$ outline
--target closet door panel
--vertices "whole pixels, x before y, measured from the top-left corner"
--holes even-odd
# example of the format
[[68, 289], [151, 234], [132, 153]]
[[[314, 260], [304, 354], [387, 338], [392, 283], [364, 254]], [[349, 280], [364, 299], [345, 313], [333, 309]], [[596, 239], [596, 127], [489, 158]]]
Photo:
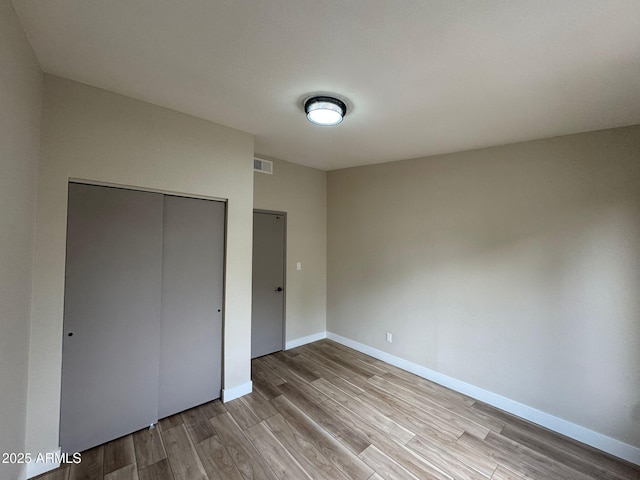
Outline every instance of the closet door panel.
[[70, 183], [69, 187], [63, 353], [60, 436], [62, 451], [67, 453], [81, 451], [137, 430], [157, 421], [160, 331], [161, 299], [163, 196], [151, 193]]
[[159, 419], [220, 397], [222, 364], [222, 319], [225, 204], [221, 202], [171, 196], [164, 196], [164, 219], [162, 285], [162, 314], [160, 360]]

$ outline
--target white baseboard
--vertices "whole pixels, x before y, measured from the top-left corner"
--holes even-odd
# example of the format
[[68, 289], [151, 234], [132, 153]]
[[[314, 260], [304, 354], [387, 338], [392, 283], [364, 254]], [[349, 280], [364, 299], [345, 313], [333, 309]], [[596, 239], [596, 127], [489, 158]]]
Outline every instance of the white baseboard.
[[301, 346], [310, 343], [323, 339], [327, 338], [327, 332], [323, 331], [307, 336], [288, 341], [286, 343], [285, 349], [287, 350]]
[[241, 385], [231, 388], [222, 390], [222, 402], [225, 403], [250, 393], [252, 392], [252, 382], [250, 381]]
[[[60, 465], [61, 450], [59, 447], [57, 450], [41, 455], [32, 454], [34, 458], [31, 463], [26, 464], [26, 478], [32, 478], [58, 468]], [[37, 457], [42, 457], [42, 461]]]
[[374, 348], [327, 331], [327, 338], [341, 344], [429, 380], [537, 424], [561, 434], [638, 465], [640, 465], [640, 448], [636, 447], [539, 410], [502, 396], [456, 379]]

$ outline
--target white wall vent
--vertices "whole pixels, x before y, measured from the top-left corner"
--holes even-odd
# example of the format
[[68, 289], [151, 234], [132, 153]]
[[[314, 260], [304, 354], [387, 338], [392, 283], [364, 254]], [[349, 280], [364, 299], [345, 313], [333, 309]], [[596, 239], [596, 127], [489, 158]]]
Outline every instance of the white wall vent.
[[258, 159], [260, 158], [254, 158], [254, 171], [256, 171], [268, 174], [273, 174], [273, 162], [268, 160]]

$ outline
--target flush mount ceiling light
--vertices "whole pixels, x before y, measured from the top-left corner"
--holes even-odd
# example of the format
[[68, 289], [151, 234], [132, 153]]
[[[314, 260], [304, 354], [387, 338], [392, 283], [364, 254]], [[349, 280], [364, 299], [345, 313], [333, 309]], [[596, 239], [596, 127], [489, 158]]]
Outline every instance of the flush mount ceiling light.
[[305, 101], [305, 112], [309, 121], [315, 124], [326, 126], [336, 125], [342, 122], [344, 116], [347, 110], [345, 103], [338, 99], [330, 96], [314, 96]]

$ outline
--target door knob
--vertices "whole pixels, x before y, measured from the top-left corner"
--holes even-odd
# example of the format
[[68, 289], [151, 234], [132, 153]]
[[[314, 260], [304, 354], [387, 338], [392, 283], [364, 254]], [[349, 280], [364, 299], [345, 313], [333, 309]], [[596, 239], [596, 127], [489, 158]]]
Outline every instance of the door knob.
[[282, 287], [278, 287], [274, 290], [278, 292], [284, 291], [283, 290], [283, 288]]

